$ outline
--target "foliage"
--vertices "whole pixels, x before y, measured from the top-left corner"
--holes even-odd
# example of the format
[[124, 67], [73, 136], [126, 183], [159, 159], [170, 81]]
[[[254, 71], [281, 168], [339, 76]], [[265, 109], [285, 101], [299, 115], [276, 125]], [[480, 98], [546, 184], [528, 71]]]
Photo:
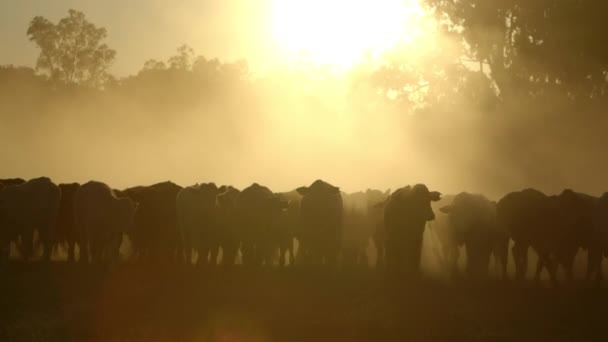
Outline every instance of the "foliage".
[[453, 32], [458, 32], [468, 47], [467, 56], [490, 66], [492, 79], [497, 84], [503, 98], [519, 95], [541, 96], [558, 92], [571, 98], [596, 98], [605, 96], [607, 88], [606, 79], [608, 68], [608, 23], [605, 19], [605, 13], [608, 13], [608, 3], [602, 1], [586, 0], [573, 1], [557, 0], [426, 0], [440, 19], [448, 22], [449, 29]]
[[102, 87], [109, 77], [108, 70], [117, 53], [102, 42], [106, 37], [107, 33], [106, 28], [100, 28], [89, 22], [83, 13], [70, 9], [67, 17], [63, 18], [56, 24], [41, 16], [36, 16], [30, 23], [27, 33], [30, 40], [35, 43], [40, 50], [36, 68], [44, 73], [54, 82], [67, 85], [80, 85], [92, 87]]

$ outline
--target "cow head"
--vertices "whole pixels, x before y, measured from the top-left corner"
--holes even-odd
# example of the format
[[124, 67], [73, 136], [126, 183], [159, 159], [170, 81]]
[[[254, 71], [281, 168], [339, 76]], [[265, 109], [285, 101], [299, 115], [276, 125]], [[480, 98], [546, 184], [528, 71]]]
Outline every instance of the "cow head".
[[408, 186], [398, 190], [391, 196], [392, 200], [400, 203], [399, 206], [412, 215], [423, 221], [430, 221], [436, 218], [431, 206], [431, 202], [439, 201], [441, 198], [441, 194], [435, 191], [431, 192], [428, 189], [425, 184], [417, 184], [412, 187]]
[[440, 208], [440, 211], [445, 214], [449, 214], [452, 210], [452, 205], [446, 205], [448, 206], [444, 206]]
[[305, 186], [303, 186], [296, 189], [296, 190], [300, 195], [304, 196], [309, 192], [309, 188]]

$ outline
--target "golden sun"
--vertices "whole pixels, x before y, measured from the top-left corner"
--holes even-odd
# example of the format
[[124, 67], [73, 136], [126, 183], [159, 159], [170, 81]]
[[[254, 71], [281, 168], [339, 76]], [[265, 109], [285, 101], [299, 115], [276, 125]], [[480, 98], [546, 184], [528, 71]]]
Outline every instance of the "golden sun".
[[418, 0], [273, 0], [273, 31], [277, 42], [281, 49], [297, 61], [303, 60], [317, 64], [327, 64], [340, 68], [348, 68], [363, 58], [380, 54], [401, 42], [411, 40], [419, 33], [421, 21], [425, 14]]

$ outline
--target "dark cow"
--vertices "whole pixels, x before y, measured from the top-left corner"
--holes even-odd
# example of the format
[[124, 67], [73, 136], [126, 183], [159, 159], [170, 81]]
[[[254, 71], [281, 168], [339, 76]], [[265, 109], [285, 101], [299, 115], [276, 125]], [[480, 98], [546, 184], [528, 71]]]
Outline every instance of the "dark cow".
[[[555, 256], [559, 264], [563, 267], [568, 281], [573, 281], [573, 268], [574, 260], [580, 249], [591, 249], [590, 254], [596, 254], [594, 241], [594, 220], [595, 212], [598, 202], [598, 198], [586, 194], [580, 193], [568, 189], [563, 191], [560, 195], [554, 198], [554, 213], [552, 223], [554, 233], [557, 239], [557, 249], [555, 252]], [[588, 272], [593, 270], [592, 258], [588, 258]]]
[[291, 266], [295, 265], [295, 250], [294, 241], [298, 232], [300, 231], [299, 226], [300, 208], [302, 196], [295, 190], [294, 191], [279, 193], [277, 195], [283, 203], [287, 203], [287, 208], [281, 214], [276, 224], [275, 231], [278, 240], [279, 254], [279, 266], [286, 266], [289, 256], [289, 265]]
[[384, 219], [384, 209], [388, 201], [389, 196], [391, 195], [390, 189], [383, 193], [379, 190], [368, 190], [368, 200], [369, 206], [368, 213], [370, 217], [370, 220], [374, 227], [373, 228], [372, 240], [376, 251], [376, 268], [381, 268], [386, 266], [386, 241], [387, 237]]
[[61, 190], [47, 177], [38, 178], [16, 185], [9, 185], [0, 190], [0, 230], [3, 254], [7, 257], [11, 240], [15, 241], [20, 235], [22, 242], [20, 250], [23, 260], [28, 260], [32, 257], [34, 231], [38, 232], [40, 242], [44, 245], [44, 252], [43, 259], [48, 261], [51, 255], [52, 243], [52, 230], [57, 218], [61, 195]]
[[61, 198], [57, 220], [56, 225], [55, 223], [53, 236], [55, 245], [62, 244], [67, 244], [68, 250], [68, 261], [75, 261], [74, 252], [74, 248], [77, 237], [77, 233], [74, 218], [74, 208], [75, 196], [81, 186], [77, 183], [71, 183], [69, 184], [60, 184], [59, 187], [61, 191]]
[[217, 222], [219, 233], [220, 244], [222, 251], [222, 264], [225, 266], [232, 266], [236, 263], [236, 258], [239, 248], [239, 227], [237, 218], [236, 201], [240, 194], [239, 190], [230, 186], [228, 186], [225, 191], [218, 195], [216, 200], [217, 210]]
[[602, 265], [603, 258], [608, 255], [608, 193], [604, 193], [597, 201], [594, 210], [592, 224], [593, 222], [592, 238], [589, 246], [587, 279], [590, 280], [595, 277], [596, 281], [600, 282], [603, 278]]
[[425, 228], [426, 222], [433, 220], [435, 216], [431, 206], [431, 201], [438, 201], [441, 196], [439, 192], [430, 192], [426, 186], [422, 184], [418, 184], [412, 187], [409, 186], [396, 190], [389, 198], [384, 211], [384, 221], [386, 229], [387, 239], [386, 252], [387, 266], [391, 272], [399, 273], [403, 272], [410, 275], [419, 273], [423, 233]]
[[216, 197], [220, 192], [217, 186], [213, 183], [205, 183], [185, 188], [178, 193], [177, 198], [177, 211], [178, 225], [185, 254], [186, 264], [192, 263], [192, 251], [196, 250], [198, 254], [197, 264], [216, 264], [219, 249], [220, 239], [219, 227], [217, 222]]
[[321, 180], [317, 180], [310, 187], [301, 187], [296, 190], [302, 195], [300, 210], [301, 228], [299, 235], [299, 248], [298, 257], [303, 262], [315, 265], [322, 265], [335, 266], [340, 248], [340, 242], [342, 233], [343, 205], [340, 189], [332, 185]]
[[14, 185], [18, 185], [22, 184], [26, 182], [24, 179], [18, 178], [13, 178], [9, 179], [0, 179], [0, 188], [1, 188]]
[[137, 204], [128, 198], [118, 198], [109, 186], [103, 183], [95, 181], [90, 181], [80, 187], [75, 198], [75, 222], [79, 237], [78, 241], [80, 249], [80, 262], [88, 262], [90, 256], [93, 262], [106, 261], [112, 262], [117, 260], [123, 235], [132, 228]]
[[513, 242], [512, 254], [516, 271], [516, 279], [520, 280], [524, 278], [527, 272], [528, 262], [528, 251], [531, 246], [538, 255], [538, 261], [536, 273], [536, 278], [539, 279], [542, 269], [546, 267], [554, 284], [557, 284], [556, 271], [557, 266], [556, 259], [556, 253], [559, 241], [559, 231], [555, 226], [555, 198], [550, 197], [535, 189], [526, 189], [522, 191], [509, 193], [497, 203], [497, 216], [499, 221], [504, 224]]
[[254, 183], [240, 193], [237, 199], [236, 204], [241, 245], [241, 251], [244, 265], [253, 266], [265, 265], [270, 267], [274, 262], [274, 255], [278, 246], [278, 239], [276, 235], [276, 228], [277, 221], [287, 204], [266, 187]]
[[177, 225], [176, 197], [183, 188], [169, 181], [147, 186], [127, 189], [121, 192], [139, 204], [135, 216], [133, 229], [130, 235], [134, 254], [137, 259], [145, 261], [175, 261], [181, 257], [181, 241]]
[[506, 230], [499, 223], [496, 216], [496, 203], [492, 202], [482, 195], [463, 192], [455, 196], [451, 205], [441, 207], [441, 212], [448, 214], [448, 228], [451, 232], [452, 240], [455, 248], [464, 245], [466, 252], [466, 271], [468, 276], [475, 279], [487, 276], [489, 260], [492, 254], [499, 265], [502, 277], [506, 280], [506, 273], [509, 238]]
[[[593, 223], [594, 211], [597, 205], [597, 198], [565, 189], [559, 196], [547, 196], [533, 189], [528, 189], [523, 191], [509, 194], [499, 201], [497, 208], [499, 220], [505, 223], [510, 235], [514, 242], [513, 255], [515, 262], [517, 279], [523, 279], [527, 271], [527, 252], [529, 247], [533, 248], [538, 256], [535, 278], [539, 281], [542, 270], [546, 268], [554, 285], [557, 285], [557, 269], [560, 264], [563, 268], [567, 279], [571, 281], [573, 277], [573, 266], [574, 260], [580, 248], [593, 248]], [[589, 258], [589, 271], [593, 271], [593, 258]], [[591, 257], [596, 252], [590, 250]]]
[[384, 239], [382, 238], [383, 230], [383, 209], [377, 205], [385, 202], [390, 194], [390, 190], [384, 193], [378, 190], [367, 189], [367, 191], [348, 194], [342, 193], [343, 203], [343, 230], [341, 243], [344, 266], [368, 266], [368, 261], [367, 248], [370, 242], [373, 238], [376, 249], [376, 264], [380, 265], [384, 263]]

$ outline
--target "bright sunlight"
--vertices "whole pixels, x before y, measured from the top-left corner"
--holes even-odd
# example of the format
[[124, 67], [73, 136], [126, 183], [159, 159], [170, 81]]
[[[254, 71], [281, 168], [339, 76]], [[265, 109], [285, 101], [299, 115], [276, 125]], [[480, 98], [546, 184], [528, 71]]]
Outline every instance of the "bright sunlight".
[[316, 64], [328, 64], [338, 68], [347, 69], [362, 59], [376, 56], [389, 49], [399, 42], [411, 40], [420, 33], [424, 12], [418, 0], [274, 0], [273, 9], [273, 29], [275, 38], [282, 49], [296, 61], [304, 61]]

